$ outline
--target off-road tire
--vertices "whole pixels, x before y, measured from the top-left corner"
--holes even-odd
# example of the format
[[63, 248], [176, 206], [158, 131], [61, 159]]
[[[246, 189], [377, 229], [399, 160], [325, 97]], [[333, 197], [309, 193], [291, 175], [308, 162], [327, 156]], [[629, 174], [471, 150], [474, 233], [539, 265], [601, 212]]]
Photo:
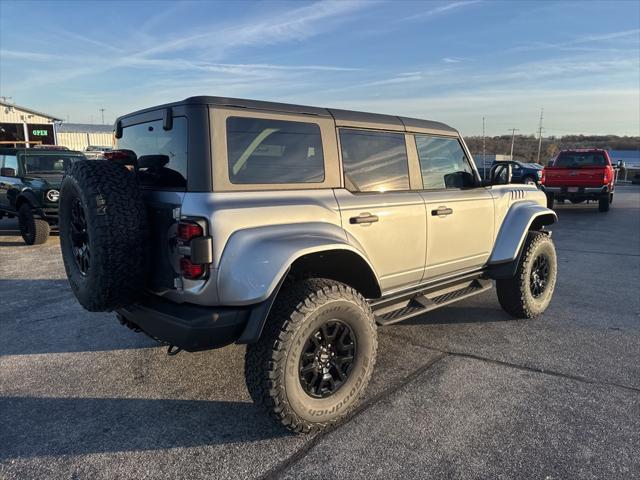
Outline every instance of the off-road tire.
[[554, 208], [554, 198], [553, 194], [546, 194], [547, 204], [547, 208], [552, 209]]
[[[84, 160], [73, 163], [63, 180], [60, 192], [60, 244], [66, 272], [73, 292], [83, 307], [90, 311], [109, 311], [132, 304], [144, 290], [148, 228], [147, 213], [135, 174], [121, 165], [105, 160]], [[86, 225], [86, 239], [89, 252], [88, 267], [83, 275], [74, 256], [71, 219], [72, 209], [76, 201], [80, 202]]]
[[[515, 276], [509, 279], [496, 280], [496, 287], [499, 303], [506, 312], [517, 318], [535, 318], [544, 313], [552, 298], [555, 286], [557, 273], [557, 259], [554, 244], [549, 235], [539, 232], [529, 232], [523, 248]], [[540, 296], [536, 298], [532, 293], [530, 285], [533, 265], [536, 258], [542, 254], [547, 257], [549, 265], [549, 276], [546, 287]]]
[[[257, 343], [248, 345], [245, 357], [245, 377], [248, 390], [255, 403], [270, 413], [272, 417], [291, 431], [299, 433], [323, 430], [345, 418], [356, 406], [371, 377], [374, 367], [377, 349], [376, 324], [369, 305], [359, 293], [350, 287], [339, 282], [326, 279], [306, 279], [283, 286], [271, 311], [260, 339]], [[303, 389], [299, 376], [299, 359], [306, 341], [320, 325], [335, 318], [349, 325], [356, 337], [356, 351], [352, 369], [345, 383], [332, 395], [327, 398], [313, 398]]]
[[609, 194], [604, 194], [600, 196], [598, 204], [598, 208], [600, 212], [605, 212], [609, 211], [611, 200]]
[[46, 243], [50, 234], [50, 227], [47, 221], [35, 215], [31, 206], [27, 203], [23, 203], [20, 207], [18, 212], [19, 228], [24, 242], [29, 245], [37, 245]]

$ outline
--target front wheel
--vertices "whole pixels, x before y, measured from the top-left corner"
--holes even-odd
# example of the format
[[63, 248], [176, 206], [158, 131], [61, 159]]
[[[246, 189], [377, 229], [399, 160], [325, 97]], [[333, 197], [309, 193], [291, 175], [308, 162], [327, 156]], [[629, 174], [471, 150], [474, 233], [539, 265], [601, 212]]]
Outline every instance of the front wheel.
[[554, 198], [553, 194], [546, 194], [547, 204], [547, 208], [552, 209], [554, 208]]
[[18, 214], [18, 218], [21, 235], [26, 244], [31, 245], [45, 244], [50, 234], [50, 227], [47, 221], [38, 217], [34, 214], [33, 210], [29, 204], [23, 203], [19, 209]]
[[377, 351], [377, 338], [374, 317], [364, 298], [349, 286], [328, 279], [308, 279], [283, 287], [270, 314], [262, 336], [257, 343], [248, 345], [245, 357], [245, 377], [249, 392], [255, 403], [264, 408], [278, 421], [291, 431], [298, 432], [319, 431], [341, 420], [355, 408], [372, 375]]
[[549, 235], [541, 232], [529, 232], [521, 256], [515, 276], [509, 279], [497, 280], [496, 285], [498, 299], [503, 309], [508, 313], [517, 318], [534, 318], [540, 316], [547, 308], [553, 295], [557, 274], [557, 259], [554, 245]]

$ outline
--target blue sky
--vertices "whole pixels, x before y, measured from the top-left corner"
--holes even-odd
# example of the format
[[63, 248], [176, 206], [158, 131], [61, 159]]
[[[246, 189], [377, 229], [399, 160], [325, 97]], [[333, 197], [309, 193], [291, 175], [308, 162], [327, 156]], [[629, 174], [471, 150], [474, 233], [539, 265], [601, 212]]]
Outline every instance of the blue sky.
[[546, 135], [589, 133], [640, 135], [640, 2], [626, 1], [509, 2], [485, 0], [450, 1], [228, 2], [98, 2], [24, 2], [1, 0], [0, 5], [0, 95], [12, 97], [14, 102], [79, 122], [98, 121], [103, 106], [107, 122], [132, 110], [196, 95], [232, 96], [398, 114], [445, 121], [468, 135], [480, 134], [484, 114], [487, 134], [505, 134], [512, 126], [524, 133], [534, 133], [543, 106]]

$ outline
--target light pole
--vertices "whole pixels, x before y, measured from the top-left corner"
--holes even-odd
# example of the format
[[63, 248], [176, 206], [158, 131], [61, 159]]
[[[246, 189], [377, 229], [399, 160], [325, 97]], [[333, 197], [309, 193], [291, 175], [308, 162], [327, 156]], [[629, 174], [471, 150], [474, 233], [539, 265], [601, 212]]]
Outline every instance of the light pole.
[[101, 113], [102, 125], [104, 125], [105, 124], [104, 119], [104, 113], [105, 109], [104, 108], [100, 108], [99, 110]]

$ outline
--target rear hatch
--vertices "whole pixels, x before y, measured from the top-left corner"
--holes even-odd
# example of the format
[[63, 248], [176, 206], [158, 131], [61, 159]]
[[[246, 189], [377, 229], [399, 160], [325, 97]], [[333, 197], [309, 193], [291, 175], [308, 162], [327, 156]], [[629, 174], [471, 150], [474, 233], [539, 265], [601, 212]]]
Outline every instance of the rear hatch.
[[562, 152], [555, 161], [553, 165], [545, 168], [545, 185], [549, 187], [598, 187], [603, 185], [608, 164], [607, 160], [602, 152]]
[[148, 252], [147, 281], [147, 288], [159, 294], [175, 288], [175, 280], [179, 275], [179, 265], [176, 265], [176, 233], [179, 214], [187, 187], [187, 148], [188, 142], [186, 117], [175, 117], [171, 129], [163, 128], [163, 120], [154, 120], [123, 127], [121, 137], [117, 139], [117, 150], [130, 150], [135, 153], [139, 179], [147, 209], [150, 226], [150, 235]]

